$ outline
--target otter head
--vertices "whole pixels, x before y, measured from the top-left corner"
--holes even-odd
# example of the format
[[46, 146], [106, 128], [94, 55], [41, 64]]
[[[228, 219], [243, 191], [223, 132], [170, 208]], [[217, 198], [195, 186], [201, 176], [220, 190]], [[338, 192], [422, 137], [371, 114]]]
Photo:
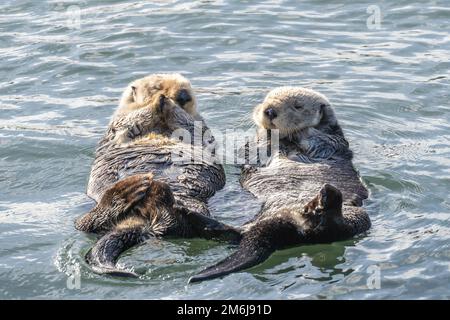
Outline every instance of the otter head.
[[197, 116], [195, 97], [190, 82], [186, 78], [179, 74], [154, 74], [131, 82], [123, 93], [116, 115], [122, 115], [150, 105], [162, 95], [170, 99], [182, 108], [188, 113], [195, 117]]
[[315, 127], [325, 120], [335, 122], [334, 114], [329, 102], [325, 96], [319, 93], [309, 89], [298, 87], [281, 87], [273, 90], [268, 94], [263, 102], [254, 109], [253, 116], [254, 122], [262, 129], [278, 129], [280, 134], [280, 138], [282, 138], [307, 128]]

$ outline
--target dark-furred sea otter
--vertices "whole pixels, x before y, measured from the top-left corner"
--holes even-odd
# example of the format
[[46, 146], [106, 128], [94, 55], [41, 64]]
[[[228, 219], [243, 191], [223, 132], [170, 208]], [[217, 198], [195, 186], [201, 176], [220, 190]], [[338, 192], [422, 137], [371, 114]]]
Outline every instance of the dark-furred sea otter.
[[[281, 87], [271, 91], [262, 103], [255, 108], [253, 118], [260, 131], [255, 142], [262, 145], [274, 143], [273, 136], [279, 134], [279, 146], [278, 151], [270, 155], [267, 161], [261, 161], [256, 165], [245, 165], [241, 173], [241, 185], [264, 202], [260, 212], [243, 227], [241, 240], [237, 251], [228, 257], [191, 278], [190, 283], [214, 278], [249, 268], [262, 262], [276, 250], [302, 244], [326, 243], [350, 238], [369, 229], [371, 225], [370, 218], [361, 206], [368, 193], [352, 163], [352, 153], [339, 125], [329, 101], [322, 95], [312, 90], [296, 87]], [[269, 130], [269, 139], [263, 138]]]
[[[208, 129], [196, 111], [195, 98], [188, 80], [177, 74], [156, 74], [134, 81], [125, 90], [118, 109], [115, 113], [104, 136], [98, 145], [86, 193], [98, 203], [91, 211], [76, 220], [75, 225], [78, 230], [95, 233], [101, 236], [95, 245], [85, 257], [96, 273], [136, 276], [133, 272], [116, 268], [116, 261], [122, 252], [152, 236], [171, 235], [175, 236], [233, 240], [241, 239], [239, 232], [212, 219], [207, 206], [207, 200], [225, 185], [225, 175], [221, 165], [213, 163], [212, 159], [204, 152], [205, 144], [197, 145], [171, 137], [175, 130], [182, 129], [192, 135], [197, 128], [201, 134], [207, 134]], [[174, 155], [180, 155], [192, 161], [175, 161]]]

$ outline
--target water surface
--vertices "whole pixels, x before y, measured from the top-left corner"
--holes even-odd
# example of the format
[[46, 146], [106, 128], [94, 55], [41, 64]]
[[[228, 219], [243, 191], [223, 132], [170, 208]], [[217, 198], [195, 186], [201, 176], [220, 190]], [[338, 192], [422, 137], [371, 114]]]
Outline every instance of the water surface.
[[[450, 64], [449, 1], [377, 1], [382, 19], [378, 29], [370, 21], [372, 1], [243, 1], [93, 1], [59, 1], [5, 0], [0, 6], [0, 298], [78, 298], [179, 299], [190, 298], [259, 299], [450, 298], [450, 200], [450, 146], [449, 68]], [[249, 129], [249, 113], [271, 88], [283, 85], [300, 85], [320, 91], [330, 99], [355, 154], [355, 163], [371, 193], [367, 206], [374, 226], [366, 236], [332, 244], [297, 247], [278, 252], [260, 266], [221, 279], [188, 286], [187, 279], [202, 268], [223, 258], [234, 249], [229, 246], [199, 239], [155, 240], [127, 252], [119, 262], [125, 266], [133, 266], [144, 275], [139, 279], [119, 279], [96, 275], [85, 265], [82, 257], [96, 239], [74, 230], [73, 220], [94, 206], [85, 191], [96, 144], [105, 129], [123, 88], [133, 79], [155, 72], [180, 72], [190, 79], [197, 90], [199, 109], [210, 126], [217, 129]], [[210, 201], [214, 215], [226, 222], [239, 225], [255, 214], [259, 205], [238, 186], [238, 169], [226, 166], [228, 185]], [[81, 267], [81, 287], [72, 289], [68, 277], [78, 263]], [[374, 269], [380, 271], [380, 288], [368, 286]], [[81, 20], [66, 14], [80, 8]]]

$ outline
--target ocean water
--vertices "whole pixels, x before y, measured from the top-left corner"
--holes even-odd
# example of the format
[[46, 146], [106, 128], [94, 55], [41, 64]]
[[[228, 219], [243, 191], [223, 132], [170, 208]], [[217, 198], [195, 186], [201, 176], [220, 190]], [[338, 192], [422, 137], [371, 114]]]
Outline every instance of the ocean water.
[[[85, 299], [97, 298], [110, 299], [413, 299], [450, 298], [450, 108], [449, 104], [450, 30], [450, 3], [446, 1], [310, 1], [111, 1], [62, 1], [2, 0], [0, 9], [0, 298]], [[199, 110], [210, 126], [220, 131], [251, 128], [249, 113], [270, 89], [282, 85], [300, 85], [320, 91], [330, 99], [355, 155], [354, 162], [372, 195], [366, 205], [374, 225], [368, 234], [351, 240], [323, 245], [301, 246], [277, 252], [260, 266], [216, 280], [188, 286], [187, 279], [202, 268], [223, 258], [235, 249], [229, 245], [198, 239], [153, 240], [124, 254], [120, 261], [123, 266], [133, 266], [144, 275], [138, 279], [120, 279], [93, 274], [82, 258], [96, 238], [74, 230], [73, 220], [95, 205], [85, 194], [86, 186], [95, 147], [116, 107], [122, 90], [133, 79], [155, 72], [180, 72], [192, 81], [197, 93]], [[227, 186], [209, 202], [216, 218], [238, 226], [254, 215], [260, 205], [238, 185], [239, 170], [227, 165]]]

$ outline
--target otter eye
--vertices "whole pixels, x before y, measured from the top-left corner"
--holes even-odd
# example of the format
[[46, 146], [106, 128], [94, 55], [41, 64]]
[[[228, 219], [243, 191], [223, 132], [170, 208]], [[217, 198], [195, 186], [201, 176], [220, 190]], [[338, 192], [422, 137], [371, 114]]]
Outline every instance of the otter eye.
[[299, 109], [297, 110], [303, 109], [303, 105], [296, 104], [295, 106], [294, 104], [295, 109]]

